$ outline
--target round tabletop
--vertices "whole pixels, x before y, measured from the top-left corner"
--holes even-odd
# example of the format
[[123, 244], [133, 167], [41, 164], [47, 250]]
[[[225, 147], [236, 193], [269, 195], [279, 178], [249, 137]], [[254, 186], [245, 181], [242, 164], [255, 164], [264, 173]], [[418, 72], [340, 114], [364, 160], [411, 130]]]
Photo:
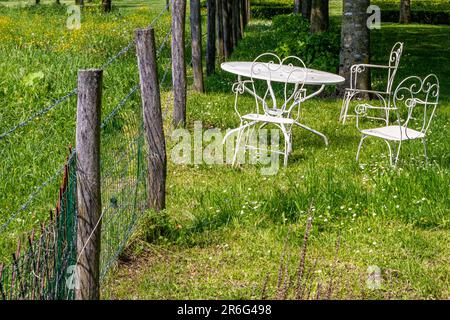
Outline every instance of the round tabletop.
[[[221, 68], [225, 71], [241, 76], [262, 80], [269, 80], [274, 82], [289, 83], [297, 83], [301, 82], [307, 85], [328, 85], [344, 83], [345, 79], [338, 75], [331, 73], [307, 68], [295, 67], [284, 65], [268, 64], [268, 63], [236, 61], [237, 62], [226, 62], [221, 64]], [[305, 70], [307, 70], [307, 75], [305, 81]], [[252, 74], [252, 65], [253, 67], [253, 77]]]

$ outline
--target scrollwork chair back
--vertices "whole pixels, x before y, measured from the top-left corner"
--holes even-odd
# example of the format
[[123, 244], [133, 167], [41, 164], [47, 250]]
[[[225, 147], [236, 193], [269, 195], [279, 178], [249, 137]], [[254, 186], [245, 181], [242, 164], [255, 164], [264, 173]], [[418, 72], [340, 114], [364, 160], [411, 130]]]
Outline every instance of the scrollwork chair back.
[[[251, 69], [251, 89], [255, 98], [257, 113], [265, 112], [266, 115], [278, 117], [291, 117], [295, 108], [298, 107], [298, 113], [296, 119], [298, 119], [301, 102], [305, 95], [304, 87], [308, 76], [308, 70], [302, 60], [296, 56], [291, 56], [281, 59], [276, 55], [271, 53], [266, 53], [257, 57], [253, 62]], [[280, 78], [284, 79], [279, 86], [276, 85], [280, 83]], [[261, 81], [256, 81], [261, 79], [265, 80], [265, 84]]]
[[430, 74], [422, 80], [422, 79], [416, 76], [412, 76], [405, 79], [400, 83], [394, 93], [393, 99], [394, 103], [394, 108], [397, 109], [400, 126], [405, 127], [405, 133], [408, 139], [410, 138], [408, 135], [408, 129], [412, 129], [426, 135], [435, 114], [439, 98], [439, 81], [436, 75]]

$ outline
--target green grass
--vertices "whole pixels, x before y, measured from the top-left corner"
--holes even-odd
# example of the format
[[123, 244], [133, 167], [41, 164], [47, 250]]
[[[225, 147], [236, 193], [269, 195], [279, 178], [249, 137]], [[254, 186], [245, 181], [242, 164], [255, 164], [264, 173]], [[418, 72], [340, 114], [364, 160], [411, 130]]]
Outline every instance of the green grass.
[[[77, 69], [99, 67], [131, 41], [135, 28], [148, 26], [165, 5], [165, 1], [122, 1], [115, 3], [127, 6], [124, 10], [118, 6], [111, 14], [104, 14], [92, 7], [82, 12], [81, 29], [72, 31], [66, 28], [67, 15], [65, 6], [44, 5], [21, 8], [0, 6], [0, 71], [0, 132], [4, 132], [50, 104], [57, 98], [76, 87]], [[72, 97], [48, 113], [0, 141], [0, 226], [23, 205], [37, 187], [49, 179], [63, 165], [70, 144], [74, 145], [76, 105], [76, 98]], [[54, 209], [60, 180], [59, 176], [39, 192], [29, 206], [17, 216], [0, 238], [0, 262], [9, 259], [16, 245], [18, 236], [29, 231], [49, 218], [49, 210]], [[133, 48], [104, 71], [103, 116], [107, 115], [138, 81], [135, 53]], [[114, 130], [105, 127], [104, 144], [109, 149], [120, 149], [126, 141], [121, 141], [120, 137], [129, 137], [126, 124], [130, 116], [141, 103], [137, 93], [119, 114], [114, 123]], [[158, 45], [167, 31], [170, 18], [166, 13], [155, 27]], [[161, 58], [161, 68], [167, 66], [167, 59]], [[164, 48], [162, 57], [167, 57], [169, 50]], [[34, 74], [41, 74], [33, 81], [29, 80]]]
[[[259, 167], [248, 165], [235, 169], [225, 166], [182, 166], [170, 164], [168, 179], [168, 207], [164, 214], [150, 216], [116, 272], [111, 277], [110, 285], [104, 288], [104, 298], [187, 299], [229, 298], [234, 299], [259, 297], [266, 273], [271, 274], [268, 291], [274, 297], [279, 261], [288, 230], [292, 230], [289, 245], [291, 275], [295, 273], [308, 207], [313, 200], [315, 207], [313, 232], [309, 242], [307, 266], [318, 260], [318, 280], [325, 283], [333, 261], [336, 238], [341, 234], [341, 247], [339, 255], [336, 298], [411, 299], [448, 299], [449, 270], [448, 266], [450, 166], [448, 135], [449, 109], [448, 71], [447, 63], [450, 27], [384, 24], [381, 30], [372, 34], [373, 62], [385, 62], [391, 46], [398, 40], [405, 41], [405, 50], [397, 81], [412, 74], [423, 76], [436, 71], [441, 82], [441, 104], [430, 135], [430, 152], [433, 164], [426, 166], [423, 161], [421, 144], [412, 142], [404, 146], [401, 164], [397, 170], [389, 169], [386, 146], [380, 141], [372, 140], [363, 148], [362, 169], [354, 161], [359, 135], [353, 123], [344, 126], [336, 124], [341, 101], [334, 99], [314, 99], [305, 106], [304, 122], [325, 133], [332, 140], [328, 149], [319, 138], [301, 130], [294, 131], [294, 152], [287, 167], [274, 177], [260, 176]], [[189, 128], [197, 120], [201, 120], [204, 127], [232, 128], [239, 124], [233, 109], [233, 97], [230, 93], [233, 77], [222, 71], [207, 80], [207, 95], [190, 92], [188, 108]], [[254, 20], [231, 60], [251, 60], [257, 53], [274, 49], [277, 37], [270, 32], [270, 22]], [[384, 282], [381, 289], [372, 291], [366, 288], [367, 268], [373, 265], [381, 267]], [[252, 101], [248, 98], [241, 107], [251, 109]], [[431, 58], [427, 47], [432, 47], [435, 53]], [[374, 82], [381, 81], [380, 75], [375, 75]]]
[[[326, 134], [331, 140], [327, 149], [319, 138], [299, 129], [294, 130], [294, 151], [287, 166], [275, 176], [262, 177], [258, 166], [245, 165], [239, 169], [224, 165], [176, 165], [169, 161], [167, 188], [167, 209], [159, 215], [149, 212], [122, 258], [119, 266], [109, 277], [103, 288], [103, 297], [120, 299], [139, 298], [167, 299], [207, 298], [259, 298], [266, 274], [270, 274], [268, 295], [274, 297], [279, 263], [288, 234], [287, 249], [291, 274], [295, 273], [308, 210], [313, 201], [315, 210], [306, 263], [310, 268], [317, 259], [316, 280], [326, 284], [335, 255], [335, 243], [340, 233], [341, 239], [338, 264], [335, 269], [336, 287], [335, 298], [449, 299], [450, 295], [448, 262], [450, 187], [449, 123], [450, 117], [449, 62], [450, 28], [438, 26], [383, 24], [382, 29], [372, 33], [373, 63], [385, 62], [392, 44], [400, 40], [405, 42], [405, 50], [397, 80], [412, 74], [423, 76], [435, 71], [441, 82], [441, 103], [429, 138], [429, 154], [432, 164], [424, 165], [420, 143], [405, 144], [399, 169], [389, 168], [385, 144], [374, 139], [364, 147], [361, 161], [367, 165], [361, 168], [354, 160], [359, 136], [352, 122], [344, 126], [337, 124], [341, 100], [332, 98], [316, 98], [305, 104], [304, 122]], [[131, 39], [133, 29], [146, 23], [157, 11], [140, 11], [133, 7], [106, 15], [95, 12], [86, 13], [85, 22], [92, 27], [79, 32], [80, 41], [64, 28], [64, 10], [47, 7], [33, 10], [0, 9], [0, 29], [4, 17], [10, 17], [18, 35], [0, 46], [0, 104], [8, 107], [0, 109], [0, 128], [8, 127], [42, 107], [43, 100], [58, 96], [74, 87], [77, 68], [97, 66]], [[46, 179], [65, 158], [67, 144], [73, 142], [75, 101], [60, 107], [0, 145], [2, 163], [0, 167], [0, 223], [26, 198], [33, 186]], [[222, 71], [206, 80], [207, 94], [188, 93], [188, 128], [192, 129], [194, 121], [201, 120], [204, 127], [233, 128], [239, 123], [234, 111], [231, 89], [234, 77]], [[108, 113], [137, 79], [134, 53], [129, 53], [105, 73], [104, 115]], [[257, 53], [275, 49], [277, 35], [270, 32], [270, 21], [253, 21], [232, 57], [233, 60], [252, 60]], [[120, 114], [120, 120], [106, 130], [103, 139], [104, 148], [120, 149], [134, 130], [123, 125], [139, 108], [139, 96]], [[12, 225], [8, 238], [2, 238], [3, 250], [0, 256], [10, 254], [18, 233], [30, 229], [37, 220], [46, 221], [46, 210], [26, 212], [26, 216]], [[384, 282], [381, 289], [372, 291], [366, 288], [367, 268], [374, 265], [381, 267]], [[44, 72], [44, 78], [31, 88], [21, 84], [25, 76], [39, 71]], [[48, 200], [54, 192], [55, 182], [33, 208], [52, 207]], [[61, 36], [73, 41], [72, 46], [60, 52], [53, 48]], [[174, 143], [170, 138], [170, 116], [166, 125], [169, 155]], [[242, 108], [252, 110], [252, 100], [244, 98]], [[171, 95], [163, 94], [163, 109]], [[167, 26], [167, 21], [160, 26], [159, 37]], [[110, 32], [110, 23], [121, 32]], [[381, 82], [380, 75], [375, 75], [374, 82]], [[36, 24], [45, 18], [47, 24]]]

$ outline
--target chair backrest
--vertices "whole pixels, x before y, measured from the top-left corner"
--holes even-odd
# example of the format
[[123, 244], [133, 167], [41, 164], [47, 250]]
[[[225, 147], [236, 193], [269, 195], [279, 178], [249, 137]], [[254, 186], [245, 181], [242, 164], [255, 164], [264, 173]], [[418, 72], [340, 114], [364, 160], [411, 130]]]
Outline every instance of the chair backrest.
[[[405, 79], [400, 83], [394, 93], [393, 99], [394, 103], [394, 108], [396, 108], [400, 125], [404, 127], [418, 131], [425, 134], [429, 128], [437, 107], [439, 98], [439, 81], [436, 75], [431, 74], [423, 79], [416, 76], [412, 76]], [[408, 135], [408, 130], [406, 130], [406, 135]]]
[[251, 78], [253, 94], [255, 98], [258, 114], [262, 106], [264, 113], [273, 116], [278, 116], [289, 115], [295, 107], [301, 103], [303, 88], [308, 75], [308, 70], [303, 61], [299, 58], [294, 56], [290, 56], [283, 59], [272, 53], [264, 53], [256, 58], [252, 63], [251, 72]]
[[387, 86], [387, 93], [390, 93], [392, 89], [393, 84], [399, 65], [403, 50], [403, 48], [404, 44], [400, 42], [397, 42], [393, 47], [390, 54], [389, 61], [388, 79]]

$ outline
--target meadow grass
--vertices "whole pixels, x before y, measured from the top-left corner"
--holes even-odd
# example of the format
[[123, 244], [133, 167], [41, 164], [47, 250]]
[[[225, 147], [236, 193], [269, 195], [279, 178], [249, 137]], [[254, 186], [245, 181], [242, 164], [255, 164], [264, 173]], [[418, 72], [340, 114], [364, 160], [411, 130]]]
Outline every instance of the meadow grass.
[[[341, 246], [334, 276], [340, 278], [333, 298], [396, 298], [449, 299], [448, 261], [450, 189], [448, 126], [450, 116], [448, 51], [450, 28], [438, 26], [383, 24], [382, 30], [372, 32], [372, 56], [375, 63], [385, 63], [390, 49], [397, 40], [405, 41], [405, 49], [397, 81], [412, 74], [423, 76], [435, 71], [441, 82], [441, 102], [429, 139], [430, 165], [424, 165], [421, 144], [413, 142], [404, 145], [398, 169], [389, 168], [386, 147], [381, 141], [372, 140], [364, 146], [360, 167], [354, 160], [359, 136], [353, 122], [343, 126], [337, 123], [341, 100], [325, 96], [307, 102], [304, 107], [303, 122], [327, 134], [331, 146], [325, 147], [322, 140], [300, 129], [294, 129], [294, 151], [287, 166], [274, 176], [261, 176], [259, 166], [250, 165], [234, 168], [227, 165], [176, 165], [170, 161], [170, 151], [175, 144], [170, 138], [171, 91], [162, 93], [163, 108], [168, 110], [165, 126], [168, 144], [169, 162], [167, 186], [167, 209], [161, 213], [148, 212], [125, 252], [117, 269], [110, 274], [102, 289], [103, 298], [129, 299], [134, 298], [175, 299], [198, 298], [260, 298], [264, 280], [268, 274], [268, 297], [276, 294], [276, 280], [281, 255], [285, 250], [291, 271], [295, 271], [309, 209], [312, 203], [314, 219], [305, 263], [310, 267], [316, 262], [315, 272], [318, 281], [328, 281], [335, 256], [335, 242], [341, 236]], [[99, 66], [130, 40], [135, 27], [144, 26], [157, 11], [131, 6], [124, 11], [119, 8], [110, 15], [86, 11], [84, 29], [74, 33], [65, 29], [65, 10], [52, 7], [26, 9], [0, 9], [0, 28], [12, 28], [17, 36], [8, 38], [0, 48], [0, 103], [8, 107], [0, 109], [0, 128], [9, 127], [42, 107], [43, 100], [57, 97], [76, 86], [76, 69]], [[0, 223], [28, 197], [30, 189], [46, 180], [64, 159], [68, 143], [73, 143], [75, 123], [75, 103], [74, 99], [1, 143]], [[204, 128], [215, 127], [224, 130], [239, 125], [233, 107], [234, 97], [231, 93], [232, 75], [220, 71], [206, 80], [206, 95], [188, 91], [188, 128], [192, 130], [194, 121], [202, 121]], [[130, 52], [105, 71], [104, 115], [108, 113], [138, 80], [134, 52]], [[270, 30], [270, 21], [252, 21], [231, 60], [252, 60], [256, 54], [275, 49], [277, 36]], [[124, 125], [140, 108], [137, 94], [102, 135], [104, 151], [111, 147], [110, 156], [121, 150], [135, 130]], [[29, 210], [11, 225], [6, 238], [2, 233], [0, 257], [9, 255], [19, 233], [46, 219], [46, 210]], [[380, 290], [367, 290], [365, 284], [368, 266], [378, 266], [382, 271], [383, 282]], [[51, 196], [57, 185], [55, 181], [33, 208], [52, 208]], [[27, 76], [40, 71], [45, 75], [26, 87]], [[166, 18], [157, 31], [159, 42], [169, 24]], [[243, 98], [241, 108], [252, 111], [252, 99]], [[382, 83], [381, 75], [375, 74], [374, 83]], [[114, 158], [106, 157], [107, 166], [113, 165]]]
[[[305, 131], [294, 129], [294, 150], [287, 167], [273, 177], [261, 176], [258, 166], [245, 165], [236, 169], [226, 165], [169, 165], [168, 184], [168, 209], [162, 214], [150, 214], [124, 257], [124, 261], [104, 288], [104, 298], [195, 299], [225, 298], [260, 298], [264, 279], [269, 273], [268, 296], [275, 297], [278, 268], [287, 233], [291, 234], [287, 247], [291, 272], [296, 270], [309, 205], [314, 204], [314, 219], [306, 263], [311, 268], [316, 260], [315, 275], [325, 283], [331, 274], [337, 237], [341, 236], [341, 247], [334, 276], [338, 286], [332, 298], [412, 299], [441, 299], [449, 297], [449, 278], [448, 258], [450, 191], [448, 128], [449, 115], [449, 72], [447, 63], [449, 27], [414, 25], [383, 24], [382, 30], [372, 32], [373, 63], [385, 63], [391, 47], [397, 41], [405, 41], [405, 49], [396, 83], [408, 75], [424, 76], [435, 71], [441, 82], [441, 103], [430, 134], [430, 153], [432, 165], [424, 165], [421, 143], [409, 142], [402, 151], [400, 168], [394, 170], [389, 167], [386, 147], [382, 141], [372, 140], [364, 148], [360, 166], [354, 161], [359, 135], [352, 121], [344, 126], [337, 124], [341, 100], [332, 98], [315, 98], [304, 105], [304, 122], [325, 133], [331, 140], [327, 149], [320, 139]], [[206, 95], [188, 92], [188, 127], [192, 130], [194, 121], [202, 121], [204, 128], [232, 128], [239, 124], [233, 108], [234, 98], [230, 91], [235, 77], [221, 71], [206, 80]], [[253, 21], [246, 31], [246, 35], [230, 60], [252, 60], [257, 53], [273, 50], [276, 43], [276, 35], [271, 32], [269, 21]], [[366, 288], [367, 268], [377, 265], [382, 271], [383, 285], [378, 291]], [[242, 99], [241, 108], [252, 111], [252, 99]], [[381, 74], [375, 74], [373, 81], [379, 85], [382, 81]], [[427, 48], [433, 48], [433, 56]]]
[[[88, 68], [99, 68], [132, 40], [134, 29], [148, 26], [166, 5], [164, 1], [122, 1], [124, 8], [116, 6], [111, 14], [104, 14], [94, 6], [82, 11], [81, 30], [70, 30], [65, 26], [68, 16], [66, 7], [52, 4], [26, 7], [0, 7], [0, 106], [0, 132], [5, 132], [76, 87], [77, 70]], [[70, 145], [74, 145], [75, 133], [76, 97], [71, 97], [65, 102], [20, 128], [0, 141], [0, 226], [4, 225], [14, 213], [19, 212], [0, 236], [0, 261], [8, 260], [16, 245], [17, 238], [48, 219], [50, 210], [54, 209], [61, 176], [56, 172], [64, 163]], [[132, 48], [104, 70], [103, 105], [102, 113], [105, 118], [138, 81], [135, 52]], [[118, 153], [128, 142], [123, 138], [130, 136], [127, 124], [133, 114], [139, 114], [139, 94], [134, 94], [109, 125], [104, 128], [102, 135], [104, 150], [112, 150], [109, 154]], [[169, 28], [170, 16], [167, 12], [154, 27], [158, 46]], [[55, 179], [38, 192], [25, 210], [20, 211], [21, 206], [39, 189], [37, 188], [56, 174]], [[168, 55], [170, 51], [166, 46], [161, 53], [160, 64], [161, 70], [168, 66]], [[108, 160], [104, 160], [104, 166], [109, 167]]]

